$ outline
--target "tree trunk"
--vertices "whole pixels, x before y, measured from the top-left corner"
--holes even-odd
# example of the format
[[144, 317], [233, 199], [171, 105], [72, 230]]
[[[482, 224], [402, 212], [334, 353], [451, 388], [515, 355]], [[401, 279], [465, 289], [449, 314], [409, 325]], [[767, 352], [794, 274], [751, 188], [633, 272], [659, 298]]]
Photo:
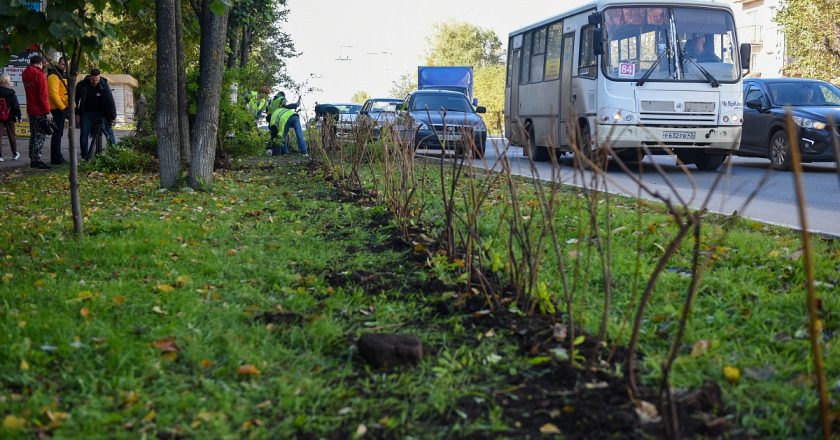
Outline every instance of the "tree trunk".
[[228, 35], [228, 40], [229, 50], [228, 59], [226, 64], [228, 69], [232, 69], [236, 67], [239, 60], [239, 48], [240, 50], [239, 40], [238, 36], [239, 36], [240, 27], [236, 26], [229, 30]]
[[183, 29], [182, 4], [181, 0], [175, 0], [175, 7], [176, 45], [177, 55], [177, 89], [178, 111], [179, 141], [181, 155], [180, 160], [188, 167], [190, 156], [190, 128], [189, 123], [186, 70], [186, 66], [183, 39]]
[[77, 41], [71, 47], [71, 53], [68, 79], [67, 80], [68, 104], [70, 121], [68, 129], [69, 154], [70, 158], [70, 168], [69, 177], [71, 201], [71, 209], [73, 218], [74, 232], [77, 239], [81, 239], [83, 235], [83, 221], [80, 202], [78, 178], [78, 159], [75, 131], [76, 110], [75, 97], [76, 79], [79, 67], [82, 52], [81, 47], [81, 42]]
[[176, 0], [156, 0], [157, 47], [156, 94], [156, 125], [158, 152], [160, 164], [160, 185], [164, 188], [171, 188], [177, 184], [180, 172], [178, 104], [178, 66], [176, 38]]
[[211, 185], [219, 118], [227, 21], [229, 16], [229, 8], [225, 5], [223, 14], [217, 15], [212, 12], [209, 6], [210, 0], [203, 0], [202, 5], [200, 25], [201, 29], [199, 69], [199, 89], [197, 103], [197, 113], [195, 123], [192, 150], [192, 158], [190, 170], [190, 186], [196, 189], [209, 189]]
[[249, 26], [242, 26], [242, 37], [240, 51], [240, 67], [245, 67], [249, 61], [249, 57], [251, 45], [251, 32]]

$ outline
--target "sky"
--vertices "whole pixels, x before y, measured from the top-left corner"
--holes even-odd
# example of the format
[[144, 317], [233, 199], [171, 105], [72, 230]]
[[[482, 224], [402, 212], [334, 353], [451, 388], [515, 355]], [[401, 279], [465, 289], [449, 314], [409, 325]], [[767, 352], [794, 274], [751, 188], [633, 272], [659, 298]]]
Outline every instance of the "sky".
[[[417, 66], [422, 64], [435, 23], [451, 21], [462, 21], [495, 31], [506, 49], [508, 35], [511, 31], [556, 15], [583, 4], [589, 0], [289, 0], [290, 15], [283, 29], [290, 34], [301, 56], [287, 60], [289, 74], [296, 81], [308, 85], [302, 89], [304, 103], [309, 107], [315, 102], [348, 102], [356, 91], [365, 91], [372, 97], [387, 97], [393, 82], [405, 73], [416, 72]], [[311, 85], [320, 88], [321, 92], [305, 92]], [[297, 98], [294, 93], [286, 93], [293, 102]]]

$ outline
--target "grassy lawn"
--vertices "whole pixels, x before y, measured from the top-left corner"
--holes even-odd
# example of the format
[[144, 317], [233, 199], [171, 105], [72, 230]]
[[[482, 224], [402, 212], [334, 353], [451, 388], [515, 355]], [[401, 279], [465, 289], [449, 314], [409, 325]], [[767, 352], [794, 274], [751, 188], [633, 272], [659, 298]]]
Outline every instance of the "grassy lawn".
[[[217, 174], [213, 193], [159, 192], [156, 175], [83, 172], [81, 191], [87, 237], [81, 241], [72, 240], [66, 177], [58, 172], [34, 176], [0, 176], [0, 385], [1, 438], [51, 433], [59, 437], [100, 438], [149, 436], [211, 438], [346, 438], [354, 436], [436, 438], [519, 436], [536, 431], [522, 428], [528, 419], [571, 423], [591, 417], [575, 411], [573, 398], [544, 412], [507, 412], [517, 394], [506, 391], [539, 375], [546, 381], [562, 382], [549, 374], [555, 362], [539, 363], [523, 347], [521, 332], [500, 320], [477, 324], [477, 316], [460, 309], [461, 294], [434, 281], [458, 270], [437, 260], [430, 268], [411, 246], [395, 240], [397, 232], [383, 205], [344, 199], [312, 166], [291, 157]], [[707, 377], [719, 382], [738, 425], [759, 438], [810, 438], [818, 431], [817, 398], [814, 390], [797, 236], [790, 231], [742, 221], [728, 235], [704, 281], [672, 376], [675, 387], [698, 387]], [[638, 231], [634, 202], [618, 198], [611, 227], [620, 228], [614, 238], [614, 299], [609, 334], [625, 344], [628, 332], [619, 330], [636, 309], [629, 282], [635, 269], [637, 237], [642, 234], [642, 273], [649, 272], [669, 232], [668, 218], [654, 207], [645, 208], [642, 229]], [[654, 381], [680, 314], [690, 253], [686, 245], [664, 273], [646, 315], [641, 348], [643, 378]], [[839, 322], [840, 298], [833, 294], [840, 279], [840, 247], [836, 241], [816, 240], [816, 254], [829, 384], [840, 380], [840, 351], [833, 343]], [[374, 370], [357, 353], [355, 341], [366, 331], [417, 334], [430, 353], [416, 367]], [[558, 218], [568, 241], [578, 236], [580, 201], [572, 191]], [[579, 319], [590, 332], [597, 331], [600, 301], [595, 293], [576, 298]], [[429, 203], [423, 222], [436, 225], [441, 214], [433, 192], [423, 192]], [[499, 214], [490, 202], [481, 227], [489, 234], [498, 233]], [[591, 271], [589, 284], [597, 292], [598, 266], [594, 256], [591, 267], [580, 263], [579, 272]], [[725, 381], [722, 371], [726, 365], [740, 369], [740, 381]], [[550, 292], [557, 292], [557, 271], [544, 271]]]

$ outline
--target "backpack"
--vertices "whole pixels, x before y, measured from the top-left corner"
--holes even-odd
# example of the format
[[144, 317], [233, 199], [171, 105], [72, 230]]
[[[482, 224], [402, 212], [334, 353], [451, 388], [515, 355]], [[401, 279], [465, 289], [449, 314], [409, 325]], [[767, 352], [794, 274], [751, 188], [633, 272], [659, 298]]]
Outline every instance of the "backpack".
[[10, 116], [9, 106], [8, 105], [5, 98], [0, 98], [0, 121], [4, 122], [9, 120]]

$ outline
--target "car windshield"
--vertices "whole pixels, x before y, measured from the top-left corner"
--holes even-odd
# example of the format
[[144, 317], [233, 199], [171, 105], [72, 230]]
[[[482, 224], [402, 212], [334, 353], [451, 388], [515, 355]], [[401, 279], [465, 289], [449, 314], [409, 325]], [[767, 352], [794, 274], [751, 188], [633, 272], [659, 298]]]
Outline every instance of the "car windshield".
[[604, 12], [607, 43], [604, 64], [607, 76], [617, 80], [637, 80], [649, 73], [647, 81], [704, 81], [709, 80], [703, 69], [718, 81], [735, 81], [739, 75], [736, 46], [736, 32], [733, 17], [728, 11], [703, 8], [634, 7], [609, 8]]
[[808, 82], [772, 82], [767, 85], [772, 102], [776, 105], [783, 106], [840, 106], [840, 89], [830, 83]]
[[468, 112], [472, 112], [472, 108], [465, 96], [454, 94], [419, 94], [414, 96], [411, 106], [411, 111], [417, 111], [428, 110], [433, 111]]
[[399, 105], [402, 101], [372, 101], [368, 112], [396, 112]]
[[361, 108], [361, 105], [351, 104], [335, 104], [334, 106], [338, 109], [340, 114], [358, 114]]

